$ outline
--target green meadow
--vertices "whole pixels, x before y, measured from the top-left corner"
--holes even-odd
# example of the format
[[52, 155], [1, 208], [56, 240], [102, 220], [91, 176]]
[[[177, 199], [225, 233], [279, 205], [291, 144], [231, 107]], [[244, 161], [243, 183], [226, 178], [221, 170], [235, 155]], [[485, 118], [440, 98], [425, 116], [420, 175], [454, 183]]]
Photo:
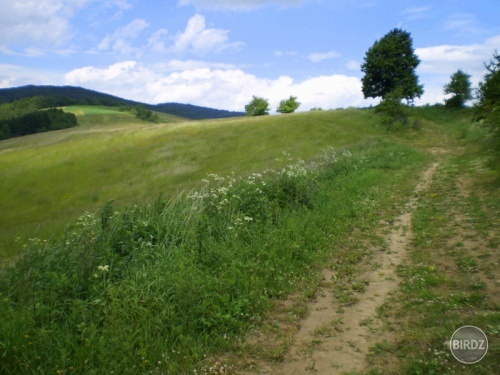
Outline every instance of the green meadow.
[[80, 126], [70, 129], [21, 137], [0, 142], [0, 239], [0, 260], [14, 255], [20, 250], [15, 238], [25, 239], [36, 237], [47, 239], [62, 232], [67, 223], [87, 211], [93, 212], [112, 199], [119, 205], [141, 203], [159, 196], [171, 197], [181, 192], [198, 186], [208, 173], [243, 175], [273, 167], [284, 150], [297, 158], [309, 159], [317, 155], [327, 146], [342, 147], [377, 137], [387, 137], [386, 132], [377, 125], [372, 112], [356, 110], [330, 111], [257, 118], [243, 118], [203, 121], [187, 121], [177, 117], [160, 114], [163, 124], [146, 123], [114, 108], [95, 106], [73, 106], [65, 109], [77, 115]]
[[[370, 256], [365, 238], [398, 215], [419, 181], [421, 172], [448, 150], [462, 150], [475, 158], [486, 153], [477, 143], [485, 134], [470, 123], [467, 111], [448, 112], [441, 108], [422, 108], [415, 111], [422, 130], [389, 134], [373, 110], [317, 111], [287, 115], [203, 121], [188, 121], [168, 116], [163, 124], [146, 123], [112, 108], [76, 107], [65, 108], [79, 115], [80, 127], [0, 141], [1, 225], [3, 265], [0, 269], [0, 374], [224, 374], [258, 370], [250, 355], [280, 364], [290, 343], [277, 344], [246, 341], [251, 330], [271, 330], [280, 342], [287, 324], [297, 326], [307, 313], [307, 304], [317, 293], [323, 269], [331, 265], [340, 278], [355, 284], [361, 262]], [[373, 360], [380, 366], [369, 373], [384, 373], [385, 356], [405, 354], [408, 334], [428, 342], [426, 325], [405, 323], [401, 346], [395, 349], [380, 347]], [[422, 350], [393, 372], [434, 373], [435, 361]], [[487, 334], [493, 338], [498, 313], [484, 303], [484, 310], [491, 314]], [[415, 228], [417, 238], [427, 247], [427, 232], [438, 227], [429, 220], [431, 227]], [[386, 311], [413, 317], [411, 307], [385, 306]], [[493, 373], [494, 360], [487, 360], [483, 373]], [[475, 264], [463, 255], [458, 264]], [[281, 317], [276, 314], [277, 305], [287, 310]], [[437, 260], [425, 254], [426, 262]], [[435, 217], [433, 211], [420, 216]], [[475, 210], [487, 204], [477, 202]], [[479, 314], [468, 310], [470, 317]]]

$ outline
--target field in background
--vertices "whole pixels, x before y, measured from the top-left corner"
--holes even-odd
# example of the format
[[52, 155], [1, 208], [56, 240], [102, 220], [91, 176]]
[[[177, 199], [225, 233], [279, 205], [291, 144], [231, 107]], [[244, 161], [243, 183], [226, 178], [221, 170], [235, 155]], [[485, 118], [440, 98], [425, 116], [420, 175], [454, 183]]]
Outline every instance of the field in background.
[[20, 250], [15, 238], [20, 237], [22, 243], [33, 237], [47, 238], [62, 232], [66, 225], [86, 211], [95, 211], [112, 199], [118, 204], [138, 204], [159, 196], [170, 197], [181, 191], [199, 186], [201, 180], [211, 173], [244, 175], [276, 166], [275, 160], [285, 151], [297, 158], [309, 159], [316, 156], [327, 146], [341, 147], [388, 136], [384, 129], [377, 127], [377, 120], [371, 111], [356, 110], [322, 111], [283, 116], [247, 117], [221, 120], [187, 121], [177, 117], [159, 114], [166, 123], [156, 124], [140, 121], [130, 114], [108, 107], [74, 106], [65, 109], [78, 115], [80, 126], [70, 129], [21, 137], [0, 142], [0, 235], [0, 258], [14, 256]]

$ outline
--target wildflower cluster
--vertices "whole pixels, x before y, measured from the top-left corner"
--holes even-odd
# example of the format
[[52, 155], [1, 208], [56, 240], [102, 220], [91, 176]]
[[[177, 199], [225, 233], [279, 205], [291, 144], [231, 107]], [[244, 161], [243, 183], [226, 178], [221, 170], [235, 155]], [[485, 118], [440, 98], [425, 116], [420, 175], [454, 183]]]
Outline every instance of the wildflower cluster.
[[288, 207], [306, 206], [311, 208], [311, 196], [314, 191], [317, 180], [317, 172], [320, 167], [325, 167], [351, 156], [347, 149], [338, 156], [333, 149], [324, 150], [322, 160], [308, 163], [303, 160], [293, 161], [288, 153], [283, 153], [284, 159], [276, 159], [280, 164], [287, 163], [284, 167], [277, 169], [268, 169], [261, 173], [254, 173], [243, 178], [235, 178], [234, 175], [224, 177], [214, 174], [210, 174], [203, 181], [205, 185], [201, 191], [196, 191], [187, 197], [195, 203], [195, 208], [202, 208], [204, 212], [212, 216], [223, 215], [229, 219], [228, 229], [232, 230], [253, 222], [276, 221], [276, 210]]

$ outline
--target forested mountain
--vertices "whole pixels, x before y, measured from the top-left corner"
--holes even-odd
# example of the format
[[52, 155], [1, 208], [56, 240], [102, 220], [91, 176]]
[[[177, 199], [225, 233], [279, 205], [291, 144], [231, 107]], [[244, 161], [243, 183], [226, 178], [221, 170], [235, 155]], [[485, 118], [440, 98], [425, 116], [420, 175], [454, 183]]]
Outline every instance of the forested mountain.
[[191, 119], [204, 119], [223, 118], [241, 116], [246, 114], [243, 112], [238, 112], [208, 108], [188, 104], [172, 103], [165, 103], [154, 105], [128, 100], [111, 95], [79, 87], [69, 86], [39, 86], [30, 85], [21, 87], [0, 89], [0, 104], [5, 103], [10, 103], [16, 100], [42, 96], [46, 98], [47, 103], [47, 107], [80, 104], [115, 106], [130, 106], [141, 105], [147, 109]]

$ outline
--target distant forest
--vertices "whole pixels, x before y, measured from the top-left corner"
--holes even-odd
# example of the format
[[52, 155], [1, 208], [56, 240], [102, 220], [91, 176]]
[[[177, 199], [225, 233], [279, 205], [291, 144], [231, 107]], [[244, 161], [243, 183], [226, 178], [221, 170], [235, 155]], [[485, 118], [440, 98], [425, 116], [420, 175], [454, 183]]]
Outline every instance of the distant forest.
[[53, 130], [57, 130], [72, 127], [77, 125], [77, 119], [75, 115], [71, 113], [66, 113], [61, 109], [53, 108], [61, 105], [56, 98], [38, 96], [36, 97], [15, 100], [11, 103], [4, 103], [0, 104], [0, 140], [31, 134]]
[[0, 89], [0, 104], [5, 103], [11, 103], [16, 100], [40, 96], [46, 97], [47, 103], [47, 107], [61, 106], [78, 104], [83, 105], [100, 105], [120, 107], [120, 106], [133, 107], [140, 105], [148, 110], [155, 111], [195, 120], [206, 119], [226, 118], [240, 116], [245, 116], [245, 112], [238, 112], [209, 108], [187, 104], [175, 103], [164, 103], [153, 105], [129, 100], [87, 89], [71, 86], [39, 86], [29, 85], [23, 87]]
[[128, 100], [91, 90], [69, 86], [60, 87], [56, 86], [35, 86], [31, 85], [16, 88], [0, 89], [0, 140], [30, 134], [53, 130], [57, 130], [77, 126], [77, 119], [75, 115], [56, 108], [71, 105], [100, 105], [117, 107], [121, 110], [130, 112], [145, 121], [160, 122], [159, 117], [151, 111], [160, 112], [190, 119], [209, 119], [233, 117], [246, 115], [242, 112], [233, 112], [202, 107], [187, 104], [171, 103], [166, 103], [155, 105], [146, 104]]

